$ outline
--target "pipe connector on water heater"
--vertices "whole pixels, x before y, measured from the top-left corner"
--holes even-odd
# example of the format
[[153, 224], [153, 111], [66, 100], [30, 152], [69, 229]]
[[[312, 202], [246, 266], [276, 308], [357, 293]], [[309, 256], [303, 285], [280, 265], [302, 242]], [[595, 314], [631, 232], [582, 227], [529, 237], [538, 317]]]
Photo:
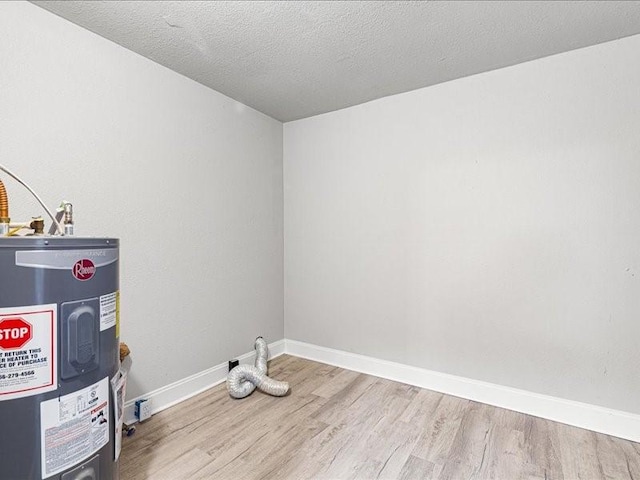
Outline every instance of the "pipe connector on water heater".
[[30, 223], [29, 227], [34, 230], [34, 235], [44, 235], [44, 221], [42, 217], [34, 217], [32, 221]]
[[63, 204], [64, 218], [64, 236], [73, 236], [74, 234], [73, 208], [72, 204], [68, 202]]

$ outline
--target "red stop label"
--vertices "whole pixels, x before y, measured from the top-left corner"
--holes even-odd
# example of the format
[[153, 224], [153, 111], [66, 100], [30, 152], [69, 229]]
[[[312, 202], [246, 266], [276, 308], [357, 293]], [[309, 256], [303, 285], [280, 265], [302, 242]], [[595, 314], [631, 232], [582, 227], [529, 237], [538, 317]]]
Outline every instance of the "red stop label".
[[0, 321], [0, 348], [3, 349], [8, 350], [20, 348], [26, 344], [32, 337], [32, 326], [23, 319], [19, 317], [9, 318]]

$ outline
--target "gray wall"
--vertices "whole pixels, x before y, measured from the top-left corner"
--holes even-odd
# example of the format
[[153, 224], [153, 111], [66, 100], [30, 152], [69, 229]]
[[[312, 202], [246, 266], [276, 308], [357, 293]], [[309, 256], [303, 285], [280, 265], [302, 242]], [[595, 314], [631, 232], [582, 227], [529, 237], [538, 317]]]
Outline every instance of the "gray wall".
[[640, 35], [424, 89], [284, 125], [285, 237], [285, 337], [295, 340], [640, 414], [640, 320], [640, 61]]
[[[121, 337], [133, 350], [133, 368], [128, 389], [129, 399], [206, 369], [252, 349], [254, 337], [261, 334], [271, 342], [283, 339], [282, 124], [27, 2], [0, 2], [0, 161], [22, 175], [51, 207], [66, 199], [75, 203], [78, 234], [121, 237]], [[5, 177], [12, 203], [12, 216], [17, 222], [44, 213], [22, 189]]]
[[[285, 254], [283, 258], [282, 124], [27, 3], [0, 2], [0, 160], [24, 176], [51, 206], [66, 198], [76, 204], [79, 234], [120, 236], [122, 240], [122, 338], [132, 346], [134, 361], [129, 398], [177, 381], [251, 349], [256, 333], [274, 341], [283, 338], [283, 310], [287, 338], [538, 392], [639, 413], [640, 381], [639, 327], [640, 235], [640, 69], [638, 36], [424, 89], [285, 125]], [[43, 213], [23, 190], [7, 180], [15, 220]], [[283, 307], [283, 260], [286, 270]]]

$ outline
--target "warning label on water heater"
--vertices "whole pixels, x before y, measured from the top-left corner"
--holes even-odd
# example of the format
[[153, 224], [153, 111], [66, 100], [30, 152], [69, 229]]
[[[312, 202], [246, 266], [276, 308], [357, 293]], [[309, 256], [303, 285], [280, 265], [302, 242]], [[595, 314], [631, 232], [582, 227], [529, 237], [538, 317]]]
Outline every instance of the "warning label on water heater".
[[57, 386], [57, 337], [56, 333], [57, 325], [57, 304], [52, 304], [44, 305], [4, 308], [0, 308], [0, 401], [31, 396], [54, 390]]
[[119, 314], [118, 307], [118, 298], [119, 292], [117, 292], [100, 296], [100, 330], [103, 331], [112, 327], [116, 326], [117, 318]]
[[42, 478], [46, 478], [56, 474], [86, 459], [106, 445], [109, 440], [109, 385], [108, 378], [106, 377], [100, 381], [88, 387], [64, 396], [45, 401], [40, 404], [41, 425], [41, 452]]

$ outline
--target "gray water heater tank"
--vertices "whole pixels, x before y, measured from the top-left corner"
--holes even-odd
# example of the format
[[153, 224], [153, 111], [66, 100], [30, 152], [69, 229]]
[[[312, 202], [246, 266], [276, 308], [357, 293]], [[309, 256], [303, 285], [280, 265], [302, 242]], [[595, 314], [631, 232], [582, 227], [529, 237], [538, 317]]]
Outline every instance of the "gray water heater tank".
[[0, 237], [0, 480], [50, 479], [55, 480], [118, 480], [118, 463], [114, 459], [115, 432], [113, 394], [110, 382], [119, 368], [119, 255], [118, 240], [109, 238], [47, 237]]

